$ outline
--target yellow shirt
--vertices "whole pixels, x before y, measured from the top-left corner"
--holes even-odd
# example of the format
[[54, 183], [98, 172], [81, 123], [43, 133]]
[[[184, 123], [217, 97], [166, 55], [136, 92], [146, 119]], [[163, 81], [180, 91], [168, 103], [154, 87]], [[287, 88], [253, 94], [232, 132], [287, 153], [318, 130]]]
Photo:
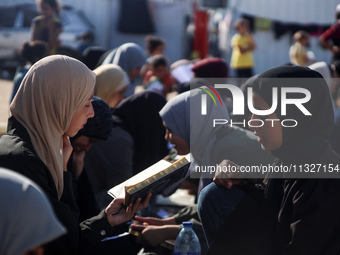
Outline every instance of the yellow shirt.
[[248, 35], [242, 35], [238, 33], [233, 36], [231, 40], [231, 44], [233, 48], [232, 53], [230, 66], [235, 69], [242, 68], [249, 68], [253, 67], [254, 64], [252, 51], [248, 51], [245, 53], [241, 54], [239, 47], [243, 48], [247, 48], [251, 44], [253, 44], [252, 36]]

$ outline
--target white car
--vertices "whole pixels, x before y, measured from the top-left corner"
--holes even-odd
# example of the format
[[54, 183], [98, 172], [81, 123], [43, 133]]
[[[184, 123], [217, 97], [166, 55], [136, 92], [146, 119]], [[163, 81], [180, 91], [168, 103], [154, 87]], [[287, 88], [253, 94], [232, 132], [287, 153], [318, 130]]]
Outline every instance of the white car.
[[[20, 62], [18, 51], [23, 42], [30, 41], [31, 35], [30, 30], [32, 19], [39, 15], [35, 4], [17, 4], [19, 5], [7, 6], [0, 6], [0, 67], [16, 67]], [[75, 50], [81, 42], [77, 39], [85, 32], [95, 33], [93, 26], [84, 15], [82, 11], [76, 10], [72, 7], [68, 6], [63, 6], [60, 18], [63, 26], [63, 30], [59, 37], [61, 43], [62, 51], [64, 52], [70, 49], [70, 51]]]

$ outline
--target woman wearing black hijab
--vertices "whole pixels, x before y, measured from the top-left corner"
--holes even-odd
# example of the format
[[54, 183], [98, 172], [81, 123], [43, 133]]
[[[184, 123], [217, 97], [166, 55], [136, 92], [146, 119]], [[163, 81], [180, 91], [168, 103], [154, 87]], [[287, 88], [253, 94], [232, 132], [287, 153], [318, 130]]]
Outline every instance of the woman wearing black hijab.
[[[339, 254], [340, 248], [340, 183], [338, 170], [340, 162], [340, 156], [333, 151], [327, 141], [329, 135], [333, 125], [333, 110], [329, 93], [326, 83], [320, 74], [308, 68], [287, 65], [274, 68], [262, 73], [252, 82], [253, 100], [254, 108], [258, 110], [268, 110], [272, 105], [272, 91], [275, 86], [278, 91], [278, 102], [276, 110], [267, 116], [252, 115], [253, 122], [259, 119], [265, 124], [260, 125], [260, 121], [252, 125], [257, 127], [250, 127], [258, 137], [263, 149], [270, 151], [277, 158], [272, 167], [289, 167], [297, 169], [297, 174], [292, 172], [269, 174], [266, 179], [265, 191], [262, 198], [255, 199], [251, 191], [245, 191], [244, 197], [216, 234], [208, 254], [313, 254]], [[282, 88], [294, 88], [303, 88], [310, 92], [311, 97], [299, 108], [293, 104], [287, 104], [286, 115], [282, 114]], [[204, 216], [204, 207], [214, 204], [213, 199], [206, 199], [213, 196], [212, 192], [227, 192], [233, 188], [238, 188], [235, 180], [221, 176], [215, 176], [215, 183], [224, 187], [214, 185], [214, 189], [207, 189], [208, 193], [200, 197], [201, 201], [200, 214]], [[300, 93], [287, 93], [287, 98], [295, 98], [295, 103], [305, 96]], [[320, 166], [319, 171], [312, 172], [313, 166]], [[301, 112], [304, 107], [311, 115]], [[279, 121], [265, 121], [265, 119], [274, 119]], [[295, 120], [290, 122], [286, 119]]]
[[91, 148], [86, 154], [84, 163], [99, 207], [103, 209], [112, 198], [107, 194], [107, 190], [124, 181], [162, 159], [169, 153], [167, 146], [167, 142], [164, 138], [165, 136], [165, 129], [163, 125], [162, 120], [158, 113], [166, 103], [164, 96], [154, 91], [142, 91], [124, 99], [112, 110], [114, 126], [107, 141], [96, 143]]
[[136, 174], [153, 164], [157, 162], [168, 154], [167, 141], [164, 139], [165, 135], [165, 129], [161, 118], [158, 113], [162, 109], [166, 102], [166, 98], [158, 93], [147, 91], [142, 91], [123, 100], [113, 110], [113, 117], [115, 125], [121, 127], [132, 135], [134, 143], [133, 168], [133, 174]]

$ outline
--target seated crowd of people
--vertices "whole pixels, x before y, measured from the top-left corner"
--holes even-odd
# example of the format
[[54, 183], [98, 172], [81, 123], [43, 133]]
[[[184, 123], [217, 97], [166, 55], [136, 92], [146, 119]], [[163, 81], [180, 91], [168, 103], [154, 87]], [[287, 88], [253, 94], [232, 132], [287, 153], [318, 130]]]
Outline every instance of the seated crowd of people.
[[[332, 73], [326, 63], [320, 61], [306, 68], [293, 63], [271, 68], [248, 79], [244, 84], [232, 84], [244, 94], [244, 112], [235, 111], [235, 92], [225, 88], [215, 90], [214, 79], [220, 84], [230, 82], [228, 63], [223, 58], [210, 57], [203, 59], [178, 61], [171, 64], [164, 55], [165, 41], [160, 38], [147, 37], [148, 54], [137, 44], [130, 42], [106, 51], [91, 46], [84, 50], [84, 58], [80, 60], [64, 55], [48, 55], [49, 47], [40, 41], [25, 43], [21, 50], [29, 64], [16, 75], [10, 106], [7, 133], [0, 138], [0, 200], [3, 207], [0, 222], [1, 230], [0, 254], [148, 254], [163, 255], [172, 254], [172, 250], [161, 245], [168, 240], [175, 240], [181, 229], [182, 222], [191, 221], [200, 242], [202, 254], [340, 254], [340, 196], [338, 127], [340, 122], [335, 85], [329, 83]], [[194, 204], [180, 207], [163, 219], [153, 212], [157, 194], [150, 194], [125, 207], [123, 198], [112, 198], [107, 191], [162, 159], [173, 160], [173, 155], [190, 155], [189, 174], [176, 186], [196, 196]], [[267, 167], [267, 169], [294, 169], [291, 171], [264, 171], [259, 175], [240, 171], [247, 166]], [[139, 236], [118, 236], [130, 229], [139, 232]], [[214, 166], [217, 170], [211, 173], [201, 170]], [[319, 171], [313, 175], [312, 166], [319, 166]], [[335, 62], [333, 78], [340, 65]], [[235, 169], [238, 171], [223, 171], [218, 169]]]

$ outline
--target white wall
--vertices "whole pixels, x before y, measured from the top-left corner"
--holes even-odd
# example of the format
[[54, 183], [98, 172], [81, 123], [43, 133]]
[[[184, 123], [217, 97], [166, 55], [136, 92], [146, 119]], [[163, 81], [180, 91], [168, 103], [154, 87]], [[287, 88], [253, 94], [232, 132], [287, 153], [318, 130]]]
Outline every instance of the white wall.
[[[289, 49], [291, 45], [291, 37], [290, 33], [288, 33], [278, 39], [274, 39], [274, 33], [270, 31], [258, 31], [253, 35], [256, 42], [257, 48], [254, 52], [255, 64], [255, 72], [258, 73], [262, 72], [272, 67], [280, 65], [289, 62]], [[313, 51], [315, 55], [317, 61], [324, 61], [330, 64], [331, 56], [330, 51], [322, 49], [319, 44], [317, 37], [310, 37], [310, 46], [309, 50]]]
[[[162, 37], [166, 41], [167, 45], [164, 53], [169, 59], [171, 63], [179, 59], [183, 58], [185, 41], [185, 16], [186, 12], [190, 11], [190, 6], [187, 1], [166, 2], [152, 1], [153, 9], [154, 10], [153, 15], [155, 22], [155, 31], [154, 35]], [[127, 34], [118, 32], [116, 28], [117, 26], [119, 14], [119, 0], [113, 0], [111, 3], [111, 18], [109, 32], [111, 38], [110, 42], [111, 42], [110, 46], [114, 48], [126, 42], [135, 42], [144, 48], [145, 44], [144, 39], [146, 35]]]
[[[292, 43], [292, 35], [289, 31], [278, 39], [275, 38], [275, 35], [271, 28], [268, 30], [258, 30], [254, 31], [253, 35], [256, 45], [256, 49], [254, 52], [254, 58], [255, 64], [254, 73], [260, 73], [272, 67], [278, 66], [289, 62], [289, 49]], [[330, 51], [323, 49], [320, 44], [318, 37], [310, 36], [310, 47], [307, 49], [314, 52], [317, 61], [324, 61], [330, 63], [332, 55]], [[233, 16], [231, 24], [241, 15], [241, 11], [234, 9]], [[231, 47], [229, 47], [229, 51], [225, 53], [225, 58], [228, 63], [230, 62], [231, 51]], [[230, 40], [236, 32], [231, 26], [230, 30], [230, 34], [228, 36], [228, 42], [230, 45]], [[232, 69], [232, 76], [234, 73]], [[305, 22], [300, 24], [306, 24]]]
[[230, 0], [229, 3], [237, 7], [238, 10], [249, 14], [277, 20], [277, 21], [294, 22], [309, 23], [328, 24], [334, 21], [336, 7], [339, 3], [339, 0], [328, 0], [324, 1], [316, 0]]
[[[118, 32], [116, 28], [119, 14], [119, 0], [61, 0], [63, 4], [71, 5], [83, 11], [95, 27], [96, 31], [96, 43], [99, 45], [108, 49], [116, 47], [126, 42], [135, 42], [144, 48], [144, 39], [145, 35], [123, 34]], [[193, 0], [173, 1], [172, 0], [166, 1], [151, 0], [154, 6], [154, 14], [156, 30], [155, 34], [164, 38], [167, 42], [167, 46], [165, 54], [173, 62], [183, 57], [185, 44], [184, 18], [186, 13], [192, 12], [192, 4]], [[279, 65], [288, 61], [288, 55], [290, 44], [290, 35], [287, 34], [278, 40], [274, 39], [274, 34], [270, 31], [256, 31], [254, 38], [258, 47], [254, 53], [255, 61], [255, 72], [259, 73], [273, 66]], [[329, 62], [331, 55], [329, 52], [320, 48], [316, 38], [311, 38], [311, 50], [315, 53], [317, 60]], [[9, 5], [26, 2], [35, 3], [35, 0], [0, 0], [0, 5]], [[230, 62], [230, 52], [225, 55], [226, 62]], [[233, 5], [233, 1], [231, 0], [229, 5]], [[234, 31], [231, 31], [230, 38]], [[318, 9], [318, 6], [313, 7]]]
[[[145, 46], [144, 37], [147, 35], [127, 34], [123, 34], [117, 31], [117, 25], [120, 9], [118, 0], [61, 0], [62, 4], [72, 6], [83, 11], [86, 16], [95, 27], [96, 43], [101, 46], [108, 49], [114, 48], [126, 42], [135, 42], [144, 48]], [[185, 14], [192, 11], [191, 8], [193, 0], [175, 1], [163, 1], [151, 0], [153, 5], [156, 31], [155, 35], [159, 36], [165, 39], [167, 44], [165, 55], [169, 57], [170, 62], [173, 62], [183, 57], [184, 51], [185, 39], [184, 22]], [[35, 0], [0, 0], [0, 5], [13, 5], [19, 3], [35, 3]]]
[[101, 46], [106, 48], [109, 47], [110, 39], [109, 35], [107, 33], [109, 24], [110, 6], [113, 1], [109, 0], [61, 0], [63, 4], [68, 5], [74, 6], [74, 7], [83, 11], [85, 15], [95, 27], [96, 43]]

